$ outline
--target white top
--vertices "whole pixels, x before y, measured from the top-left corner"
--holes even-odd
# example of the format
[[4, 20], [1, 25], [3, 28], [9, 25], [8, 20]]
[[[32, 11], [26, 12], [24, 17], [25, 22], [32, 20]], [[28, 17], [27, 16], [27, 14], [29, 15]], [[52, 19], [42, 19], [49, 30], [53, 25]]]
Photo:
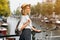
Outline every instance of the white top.
[[[27, 14], [26, 16], [22, 16], [21, 19], [20, 23], [18, 27], [19, 31], [20, 29], [24, 23], [25, 23], [30, 19], [29, 16]], [[31, 29], [32, 27], [32, 21], [30, 20], [30, 24], [25, 27], [26, 28]]]

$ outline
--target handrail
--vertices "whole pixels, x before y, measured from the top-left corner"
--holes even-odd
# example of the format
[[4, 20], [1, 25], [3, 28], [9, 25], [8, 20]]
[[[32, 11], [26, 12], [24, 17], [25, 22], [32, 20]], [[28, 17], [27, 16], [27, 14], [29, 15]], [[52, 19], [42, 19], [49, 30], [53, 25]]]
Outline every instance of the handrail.
[[20, 35], [6, 35], [4, 36], [0, 36], [0, 38], [7, 37], [11, 37], [18, 36]]

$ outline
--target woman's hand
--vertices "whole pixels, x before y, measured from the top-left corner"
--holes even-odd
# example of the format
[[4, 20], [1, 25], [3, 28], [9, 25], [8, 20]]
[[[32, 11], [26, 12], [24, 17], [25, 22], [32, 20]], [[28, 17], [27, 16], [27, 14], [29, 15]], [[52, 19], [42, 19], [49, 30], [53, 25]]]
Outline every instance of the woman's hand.
[[29, 23], [30, 23], [30, 20], [26, 21]]
[[40, 33], [42, 31], [40, 30], [36, 30], [37, 33]]
[[23, 30], [28, 24], [29, 26], [30, 21], [31, 20], [27, 20], [27, 22], [23, 24], [20, 30]]
[[29, 24], [30, 22], [30, 20], [26, 20], [28, 21], [25, 23], [23, 24]]
[[40, 30], [35, 29], [37, 28], [32, 27], [32, 30], [36, 32], [36, 33], [40, 33], [42, 31]]

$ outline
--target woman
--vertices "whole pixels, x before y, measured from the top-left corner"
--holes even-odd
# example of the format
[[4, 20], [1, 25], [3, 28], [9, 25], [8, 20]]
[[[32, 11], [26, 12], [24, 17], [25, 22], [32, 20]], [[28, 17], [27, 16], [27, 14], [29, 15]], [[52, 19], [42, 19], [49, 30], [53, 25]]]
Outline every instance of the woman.
[[32, 27], [32, 22], [28, 15], [30, 12], [30, 4], [24, 4], [21, 6], [22, 10], [21, 12], [22, 12], [21, 20], [19, 25], [18, 28], [21, 32], [22, 30], [22, 34], [20, 35], [20, 39], [18, 40], [31, 40], [31, 29], [37, 32], [41, 32], [41, 30], [38, 30]]

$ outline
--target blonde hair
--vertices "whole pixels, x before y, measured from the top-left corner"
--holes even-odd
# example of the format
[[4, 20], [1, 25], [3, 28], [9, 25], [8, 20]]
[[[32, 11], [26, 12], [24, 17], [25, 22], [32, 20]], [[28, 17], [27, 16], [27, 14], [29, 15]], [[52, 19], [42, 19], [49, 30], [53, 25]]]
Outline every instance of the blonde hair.
[[[24, 14], [23, 13], [25, 12], [25, 8], [28, 6], [30, 7], [30, 5], [25, 5], [27, 6], [21, 7], [22, 8], [21, 12], [23, 16]], [[30, 13], [29, 13], [26, 15], [30, 15]]]

